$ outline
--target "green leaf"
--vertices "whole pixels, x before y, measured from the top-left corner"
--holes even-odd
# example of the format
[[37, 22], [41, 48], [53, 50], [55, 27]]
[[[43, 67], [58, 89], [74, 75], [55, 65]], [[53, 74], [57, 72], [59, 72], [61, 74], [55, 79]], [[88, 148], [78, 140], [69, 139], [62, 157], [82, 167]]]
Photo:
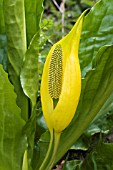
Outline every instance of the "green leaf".
[[89, 147], [91, 143], [90, 137], [85, 134], [87, 133], [84, 134], [76, 141], [74, 145], [71, 145], [73, 146], [69, 149], [74, 150], [82, 150], [86, 151]]
[[99, 48], [105, 45], [109, 45], [113, 43], [113, 9], [112, 11], [113, 1], [111, 0], [108, 1], [104, 0], [100, 0], [102, 1], [98, 1], [94, 7], [93, 6], [89, 14], [85, 17], [83, 25], [81, 40], [79, 52], [79, 55], [81, 67], [83, 74], [84, 75], [86, 71], [90, 69], [91, 67], [91, 63], [93, 58], [96, 57], [97, 51], [98, 53]]
[[90, 124], [88, 128], [87, 128], [83, 134], [75, 143], [70, 149], [79, 150], [77, 149], [82, 150], [87, 150], [89, 147], [92, 141], [92, 135], [94, 135], [96, 133], [103, 133], [107, 134], [112, 129], [113, 125], [113, 101], [112, 103], [113, 99], [113, 92], [105, 103], [101, 110], [99, 112], [94, 119]]
[[102, 170], [106, 169], [109, 170], [113, 169], [113, 164], [112, 160], [113, 154], [113, 144], [111, 143], [104, 143], [101, 141], [99, 141], [97, 145], [93, 148], [92, 147], [92, 151], [88, 154], [87, 155], [85, 159], [83, 160], [85, 161], [76, 160], [68, 161], [64, 164], [63, 169], [66, 170], [89, 170], [87, 169], [94, 170]]
[[14, 93], [14, 89], [8, 79], [8, 76], [3, 69], [1, 65], [0, 66], [0, 169], [3, 170], [21, 170], [22, 164], [22, 160], [24, 152], [26, 148], [26, 138], [23, 134], [22, 136], [22, 130], [25, 124], [25, 123], [21, 118], [21, 114], [20, 110], [16, 104], [16, 94]]
[[89, 147], [91, 143], [92, 134], [93, 136], [95, 133], [99, 133], [99, 132], [107, 134], [108, 132], [109, 134], [109, 130], [110, 132], [113, 126], [113, 91], [112, 93], [101, 109], [94, 119], [90, 124], [88, 128], [87, 128], [83, 134], [71, 148], [72, 149], [79, 150], [77, 149], [83, 150], [87, 150]]
[[77, 168], [81, 162], [80, 160], [70, 160], [72, 161], [67, 161], [64, 165], [62, 170], [75, 170], [75, 168]]
[[25, 22], [24, 5], [24, 1], [22, 0], [4, 0], [4, 14], [6, 30], [7, 39], [7, 43], [8, 53], [9, 61], [14, 70], [17, 75], [18, 76], [19, 76], [21, 68], [24, 55], [26, 51], [26, 41], [25, 26]]
[[20, 80], [20, 73], [23, 61], [23, 58], [26, 51], [26, 35], [25, 20], [24, 1], [22, 0], [5, 0], [3, 1], [4, 5], [4, 15], [6, 32], [7, 42], [7, 50], [9, 63], [8, 70], [10, 80], [13, 84], [16, 92], [17, 94], [17, 103], [20, 108], [21, 108], [22, 112], [22, 116], [26, 121], [28, 118], [28, 102], [27, 98], [24, 94], [21, 87]]
[[89, 170], [87, 169], [94, 170], [105, 170], [103, 169], [109, 170], [113, 169], [113, 163], [112, 159], [113, 155], [113, 144], [111, 143], [105, 143], [99, 142], [94, 150], [87, 156], [82, 165], [80, 169], [81, 170]]
[[22, 68], [20, 77], [21, 83], [23, 90], [27, 97], [29, 97], [31, 101], [33, 107], [35, 106], [37, 97], [38, 87], [38, 61], [39, 45], [38, 47], [39, 43], [39, 37], [40, 35], [38, 31], [37, 33], [33, 38], [27, 51], [25, 55], [25, 60], [24, 58], [23, 66]]
[[[70, 126], [66, 129], [62, 135], [61, 141], [57, 155], [57, 159], [58, 161], [61, 157], [71, 146], [80, 136], [97, 114], [110, 96], [113, 90], [113, 78], [112, 80], [113, 74], [113, 56], [112, 58], [113, 50], [113, 46], [105, 46], [100, 49], [97, 55], [97, 65], [96, 69], [94, 69], [88, 72], [86, 75], [85, 79], [83, 79], [82, 84], [82, 90], [81, 97], [78, 109], [76, 114]], [[100, 101], [100, 97], [101, 95], [101, 99]], [[64, 142], [67, 141], [68, 139], [68, 142]]]
[[3, 0], [0, 0], [0, 34], [4, 34], [5, 32], [4, 18], [3, 11]]
[[[43, 10], [42, 6], [43, 0], [42, 0], [38, 2], [38, 0], [35, 0], [35, 3], [31, 1], [27, 0], [26, 1], [26, 17], [28, 36], [28, 41], [30, 41], [32, 37], [32, 40], [25, 55], [25, 60], [24, 58], [23, 66], [21, 72], [20, 79], [21, 77], [21, 83], [23, 90], [27, 97], [29, 97], [31, 101], [32, 105], [32, 110], [34, 106], [35, 106], [37, 97], [38, 87], [38, 63], [39, 47], [40, 29], [39, 25], [40, 23], [41, 15]], [[36, 15], [37, 15], [38, 19], [37, 21]], [[37, 10], [38, 8], [38, 12]], [[30, 18], [30, 22], [29, 20]], [[36, 32], [37, 30], [37, 34]], [[32, 22], [33, 21], [35, 22]]]
[[96, 133], [100, 133], [99, 132], [103, 133], [107, 133], [112, 129], [113, 123], [113, 92], [110, 97], [109, 97], [107, 101], [97, 115], [94, 119], [92, 123], [89, 126], [87, 130], [86, 128], [85, 134], [87, 134], [87, 136], [90, 136]]
[[42, 134], [47, 130], [47, 128], [43, 115], [40, 101], [37, 102], [36, 111], [36, 129], [37, 139], [39, 139]]
[[87, 150], [89, 147], [91, 143], [92, 139], [92, 135], [96, 134], [94, 133], [99, 133], [99, 132], [101, 133], [108, 134], [111, 130], [113, 126], [113, 101], [112, 103], [113, 99], [113, 92], [110, 97], [99, 112], [94, 119], [90, 124], [88, 128], [87, 128], [83, 134], [77, 141], [70, 149], [81, 150]]
[[33, 162], [33, 170], [39, 170], [39, 168], [44, 159], [47, 152], [47, 151], [49, 144], [50, 139], [50, 135], [48, 131], [46, 131], [41, 137], [37, 143], [36, 143], [34, 151]]
[[41, 15], [43, 10], [43, 5], [42, 7], [43, 1], [44, 0], [33, 0], [35, 1], [29, 0], [25, 0], [25, 9], [26, 23], [26, 27], [27, 37], [28, 47], [29, 45], [29, 44], [34, 35], [39, 29]]
[[31, 168], [32, 164], [31, 166], [32, 163], [31, 163], [33, 156], [34, 144], [34, 140], [36, 128], [36, 116], [34, 112], [33, 113], [30, 118], [25, 125], [23, 129], [23, 133], [27, 138], [28, 147], [27, 151], [28, 159], [29, 170], [33, 169]]
[[90, 6], [93, 6], [96, 2], [97, 1], [99, 0], [91, 1], [93, 0], [82, 0], [81, 3], [84, 3]]

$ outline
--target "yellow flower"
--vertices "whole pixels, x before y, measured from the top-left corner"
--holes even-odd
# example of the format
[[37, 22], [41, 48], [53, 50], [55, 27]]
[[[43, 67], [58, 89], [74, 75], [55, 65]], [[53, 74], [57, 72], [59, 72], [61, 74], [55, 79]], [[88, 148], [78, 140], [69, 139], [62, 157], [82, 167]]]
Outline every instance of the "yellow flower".
[[80, 95], [81, 87], [81, 74], [78, 56], [78, 52], [80, 37], [82, 26], [83, 19], [85, 11], [79, 18], [74, 26], [70, 32], [65, 37], [55, 44], [54, 44], [49, 53], [46, 60], [44, 67], [41, 84], [41, 99], [43, 112], [46, 123], [50, 131], [54, 129], [56, 132], [60, 132], [66, 128], [69, 124], [74, 116], [78, 103]]

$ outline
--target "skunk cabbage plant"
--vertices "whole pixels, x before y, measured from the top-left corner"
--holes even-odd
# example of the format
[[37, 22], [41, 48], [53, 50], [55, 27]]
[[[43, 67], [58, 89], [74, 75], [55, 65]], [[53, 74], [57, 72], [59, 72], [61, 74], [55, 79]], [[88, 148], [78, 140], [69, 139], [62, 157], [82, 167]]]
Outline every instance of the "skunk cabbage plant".
[[[46, 167], [46, 170], [51, 170], [52, 167], [54, 163], [55, 156], [58, 146], [60, 138], [61, 133], [69, 124], [74, 116], [78, 103], [80, 95], [81, 89], [81, 74], [79, 61], [78, 56], [78, 51], [82, 26], [83, 19], [85, 12], [79, 17], [79, 18], [76, 23], [73, 27], [71, 31], [62, 39], [55, 44], [54, 44], [49, 53], [46, 60], [44, 67], [41, 84], [41, 95], [42, 107], [45, 119], [45, 120], [50, 131], [51, 136], [49, 148], [46, 156], [45, 159], [40, 168], [40, 170], [44, 170]], [[54, 148], [53, 151], [52, 156], [50, 156], [51, 151], [52, 147]], [[50, 161], [49, 165], [47, 165], [47, 161], [50, 157]], [[54, 146], [51, 145], [53, 145], [54, 142]]]

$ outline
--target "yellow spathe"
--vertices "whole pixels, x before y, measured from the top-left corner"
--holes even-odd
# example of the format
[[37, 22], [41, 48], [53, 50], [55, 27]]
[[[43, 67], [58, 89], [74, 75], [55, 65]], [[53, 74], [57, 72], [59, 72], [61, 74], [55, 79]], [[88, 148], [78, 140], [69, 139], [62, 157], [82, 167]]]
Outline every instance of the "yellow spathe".
[[[54, 44], [49, 53], [46, 60], [44, 67], [41, 84], [41, 96], [42, 108], [45, 120], [48, 127], [50, 131], [54, 129], [56, 132], [60, 132], [66, 128], [69, 124], [74, 116], [78, 103], [80, 95], [81, 87], [81, 74], [79, 62], [78, 57], [78, 52], [80, 37], [82, 28], [82, 24], [85, 11], [79, 18], [74, 26], [70, 32], [65, 37], [55, 44]], [[62, 86], [61, 91], [58, 102], [55, 108], [53, 106], [53, 100], [51, 97], [49, 93], [49, 89], [48, 80], [50, 64], [52, 55], [57, 44], [61, 44], [60, 45], [62, 49]]]

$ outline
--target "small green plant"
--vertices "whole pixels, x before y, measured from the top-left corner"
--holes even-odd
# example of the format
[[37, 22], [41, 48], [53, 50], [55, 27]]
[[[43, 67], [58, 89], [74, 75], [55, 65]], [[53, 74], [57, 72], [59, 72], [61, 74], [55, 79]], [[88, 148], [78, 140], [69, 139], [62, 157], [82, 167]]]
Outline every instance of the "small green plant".
[[[84, 147], [83, 139], [87, 140], [87, 146], [92, 135], [98, 132], [105, 133], [111, 130], [113, 122], [113, 106], [112, 102], [113, 98], [113, 15], [113, 1], [99, 0], [93, 7], [88, 14], [84, 17], [84, 12], [80, 17], [70, 32], [62, 39], [54, 44], [50, 50], [45, 63], [43, 73], [40, 70], [40, 62], [38, 57], [41, 56], [41, 64], [43, 63], [42, 59], [46, 60], [41, 54], [44, 54], [47, 37], [43, 37], [44, 22], [46, 26], [47, 20], [44, 20], [40, 27], [41, 18], [43, 11], [43, 0], [0, 0], [0, 75], [0, 170], [51, 170], [68, 150], [72, 147], [79, 148]], [[88, 170], [86, 169], [102, 170], [106, 167], [110, 170], [113, 168], [112, 158], [113, 154], [113, 144], [104, 143], [101, 138], [96, 146], [84, 160], [79, 160], [65, 161], [63, 168], [66, 170], [73, 169]], [[42, 114], [42, 109], [44, 116], [47, 126], [45, 124]], [[55, 26], [49, 21], [50, 25], [55, 29]], [[42, 108], [39, 102], [42, 101]], [[39, 87], [41, 82], [41, 90]], [[40, 99], [40, 93], [41, 91], [41, 100]], [[82, 147], [80, 145], [82, 140]]]

